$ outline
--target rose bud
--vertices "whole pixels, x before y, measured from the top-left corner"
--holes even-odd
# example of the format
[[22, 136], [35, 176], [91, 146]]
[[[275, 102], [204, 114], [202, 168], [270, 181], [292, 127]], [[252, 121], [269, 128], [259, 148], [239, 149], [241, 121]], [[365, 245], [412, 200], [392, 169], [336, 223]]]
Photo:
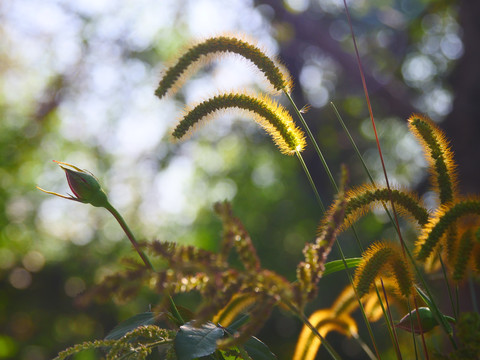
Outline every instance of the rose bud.
[[73, 196], [69, 194], [67, 196], [45, 190], [39, 187], [36, 188], [46, 193], [58, 196], [66, 199], [80, 202], [90, 204], [97, 207], [107, 207], [109, 204], [106, 194], [93, 174], [87, 171], [70, 164], [58, 161], [55, 161], [65, 172], [69, 187], [73, 193]]

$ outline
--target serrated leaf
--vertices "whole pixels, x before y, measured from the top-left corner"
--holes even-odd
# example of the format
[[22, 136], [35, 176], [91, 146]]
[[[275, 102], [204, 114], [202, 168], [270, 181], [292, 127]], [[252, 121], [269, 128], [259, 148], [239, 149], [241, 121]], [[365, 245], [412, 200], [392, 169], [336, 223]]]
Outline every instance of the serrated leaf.
[[105, 340], [117, 340], [123, 337], [124, 335], [140, 326], [147, 325], [153, 325], [155, 322], [155, 314], [152, 312], [146, 312], [144, 313], [138, 314], [124, 321], [119, 324], [111, 331], [109, 333], [105, 338]]
[[[325, 264], [325, 271], [323, 272], [323, 276], [337, 272], [345, 269], [345, 265], [343, 261], [344, 260], [335, 260]], [[345, 259], [348, 268], [356, 267], [360, 262], [363, 259], [359, 257], [357, 258], [351, 258]]]
[[178, 360], [190, 360], [195, 358], [209, 355], [215, 352], [217, 348], [217, 340], [221, 339], [224, 335], [224, 330], [218, 327], [210, 321], [198, 327], [194, 326], [193, 322], [189, 322], [181, 326], [175, 338], [174, 345]]

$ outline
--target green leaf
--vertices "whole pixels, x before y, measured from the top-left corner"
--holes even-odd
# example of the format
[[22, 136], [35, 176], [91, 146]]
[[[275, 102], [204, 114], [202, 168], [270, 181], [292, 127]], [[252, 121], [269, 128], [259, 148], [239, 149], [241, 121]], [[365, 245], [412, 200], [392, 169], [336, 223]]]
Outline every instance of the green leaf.
[[181, 326], [175, 338], [174, 345], [178, 360], [190, 360], [195, 358], [209, 355], [215, 352], [217, 345], [217, 340], [221, 339], [224, 335], [224, 330], [218, 327], [211, 322], [207, 322], [199, 327], [195, 327], [193, 322], [189, 322]]
[[250, 316], [248, 314], [244, 314], [239, 317], [234, 321], [226, 328], [227, 332], [232, 334], [236, 331], [244, 324], [248, 321]]
[[257, 338], [252, 336], [243, 346], [246, 351], [250, 357], [254, 360], [277, 360], [277, 358], [270, 350], [266, 344], [265, 344]]
[[[343, 261], [344, 260], [335, 260], [325, 264], [325, 271], [323, 272], [323, 276], [340, 271], [345, 269], [345, 265]], [[346, 259], [346, 263], [348, 268], [356, 267], [360, 262], [362, 258], [358, 257], [359, 258], [350, 258]]]
[[152, 312], [146, 312], [144, 313], [138, 314], [122, 322], [115, 327], [105, 338], [105, 340], [117, 340], [123, 337], [124, 335], [140, 326], [147, 325], [153, 325], [155, 322], [155, 314]]
[[[253, 360], [276, 360], [277, 358], [270, 350], [266, 344], [265, 344], [257, 338], [252, 336], [243, 346], [244, 349]], [[242, 325], [249, 319], [249, 315], [243, 315], [226, 328], [227, 333], [232, 334]]]

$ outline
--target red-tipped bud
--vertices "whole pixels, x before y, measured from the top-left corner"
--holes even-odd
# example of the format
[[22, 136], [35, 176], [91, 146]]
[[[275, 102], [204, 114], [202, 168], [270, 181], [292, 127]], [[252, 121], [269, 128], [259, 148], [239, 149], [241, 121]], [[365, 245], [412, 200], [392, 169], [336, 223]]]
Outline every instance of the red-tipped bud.
[[106, 193], [104, 192], [95, 176], [87, 171], [80, 169], [72, 164], [56, 161], [65, 172], [69, 186], [74, 196], [71, 195], [67, 196], [45, 190], [38, 187], [37, 188], [49, 194], [55, 195], [66, 199], [80, 202], [90, 204], [97, 207], [107, 207], [108, 201]]

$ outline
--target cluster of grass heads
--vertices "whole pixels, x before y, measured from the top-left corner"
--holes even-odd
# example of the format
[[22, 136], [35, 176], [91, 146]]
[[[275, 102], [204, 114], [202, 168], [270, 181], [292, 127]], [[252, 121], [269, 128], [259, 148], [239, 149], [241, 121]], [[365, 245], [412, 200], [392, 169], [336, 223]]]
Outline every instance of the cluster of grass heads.
[[[439, 205], [438, 209], [427, 209], [415, 193], [389, 186], [382, 187], [374, 183], [348, 189], [347, 170], [343, 171], [340, 187], [336, 184], [316, 141], [290, 95], [291, 81], [286, 71], [254, 44], [234, 36], [221, 36], [208, 39], [193, 46], [166, 71], [155, 94], [161, 98], [177, 89], [196, 64], [224, 53], [234, 53], [249, 60], [264, 74], [274, 93], [282, 93], [288, 99], [328, 174], [336, 193], [335, 201], [326, 211], [300, 153], [306, 147], [306, 137], [287, 110], [268, 95], [230, 92], [214, 96], [186, 109], [183, 117], [173, 131], [172, 136], [180, 141], [201, 123], [223, 110], [232, 109], [248, 113], [272, 138], [282, 153], [297, 156], [324, 213], [314, 242], [306, 244], [303, 250], [304, 259], [297, 265], [295, 282], [291, 282], [275, 272], [262, 267], [248, 232], [228, 202], [216, 203], [215, 210], [223, 223], [223, 236], [219, 253], [169, 242], [153, 241], [139, 244], [123, 219], [102, 194], [100, 204], [96, 192], [103, 192], [93, 176], [75, 167], [65, 170], [74, 195], [70, 199], [106, 208], [115, 216], [143, 260], [143, 264], [134, 264], [127, 270], [111, 275], [84, 296], [84, 300], [117, 296], [125, 300], [135, 298], [144, 286], [163, 296], [164, 301], [151, 312], [140, 314], [120, 324], [105, 339], [76, 345], [59, 354], [58, 359], [64, 359], [85, 349], [100, 348], [109, 359], [144, 358], [191, 359], [203, 357], [214, 359], [272, 359], [276, 358], [261, 341], [253, 337], [267, 320], [273, 308], [278, 306], [300, 319], [305, 324], [299, 336], [294, 356], [294, 360], [313, 360], [320, 346], [324, 346], [332, 358], [340, 359], [339, 355], [326, 339], [328, 332], [335, 331], [355, 339], [371, 359], [382, 357], [370, 324], [382, 320], [386, 322], [396, 358], [401, 359], [406, 345], [417, 358], [473, 359], [479, 356], [479, 315], [462, 313], [458, 296], [458, 285], [480, 271], [480, 198], [475, 196], [461, 197], [457, 189], [458, 182], [452, 152], [442, 131], [427, 117], [415, 114], [408, 120], [409, 128], [423, 148], [430, 165], [432, 190], [438, 195]], [[376, 241], [365, 250], [358, 239], [359, 258], [345, 258], [337, 237], [342, 232], [352, 228], [356, 235], [354, 222], [375, 208], [385, 208], [397, 231], [398, 239]], [[345, 270], [350, 283], [339, 295], [330, 308], [316, 310], [308, 318], [305, 314], [305, 306], [315, 300], [322, 286], [321, 278], [330, 272]], [[442, 310], [429, 287], [428, 279], [431, 273], [440, 273], [446, 282], [452, 309]], [[205, 301], [197, 308], [189, 310], [178, 307], [173, 300], [172, 295], [197, 291]], [[418, 235], [415, 241], [409, 243], [403, 239], [398, 220], [399, 214], [413, 223]], [[428, 343], [429, 332], [446, 338], [450, 353], [434, 353]], [[352, 315], [355, 310], [360, 311], [367, 330], [366, 334], [359, 334], [359, 325]], [[397, 334], [398, 329], [412, 333], [409, 344], [402, 343]], [[163, 266], [155, 270], [146, 254], [163, 260]], [[327, 261], [333, 246], [338, 248], [341, 258]], [[396, 306], [405, 316], [401, 319], [394, 319], [391, 311]], [[233, 266], [230, 262], [232, 250], [242, 266]], [[354, 274], [349, 273], [356, 266]]]

